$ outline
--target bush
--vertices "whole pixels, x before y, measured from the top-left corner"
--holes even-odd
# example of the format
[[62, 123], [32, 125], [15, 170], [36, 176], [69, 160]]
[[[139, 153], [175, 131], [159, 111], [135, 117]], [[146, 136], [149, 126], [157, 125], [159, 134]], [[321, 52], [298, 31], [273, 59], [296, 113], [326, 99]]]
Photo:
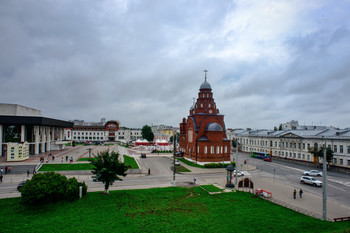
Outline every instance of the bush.
[[67, 179], [67, 177], [57, 173], [51, 172], [44, 173], [39, 173], [34, 175], [32, 179], [27, 181], [21, 190], [22, 202], [26, 204], [42, 204], [58, 202], [58, 201], [65, 200], [73, 201], [79, 198], [79, 186], [83, 186], [83, 195], [85, 195], [87, 190], [87, 184], [79, 182], [74, 178]]
[[204, 164], [204, 167], [207, 168], [225, 168], [229, 165], [233, 165], [235, 168], [235, 162], [231, 162], [230, 164], [216, 163], [212, 163]]

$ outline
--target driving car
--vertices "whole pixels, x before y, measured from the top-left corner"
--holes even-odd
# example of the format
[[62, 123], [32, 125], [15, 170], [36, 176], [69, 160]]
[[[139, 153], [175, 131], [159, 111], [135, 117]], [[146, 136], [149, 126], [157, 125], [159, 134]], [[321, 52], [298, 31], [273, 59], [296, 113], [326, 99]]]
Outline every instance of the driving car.
[[321, 172], [317, 170], [312, 170], [308, 171], [304, 171], [303, 174], [307, 176], [323, 176], [322, 172]]
[[22, 188], [26, 182], [27, 181], [21, 181], [17, 186], [17, 190], [20, 191], [21, 191]]
[[308, 176], [302, 176], [300, 179], [300, 183], [304, 184], [308, 184], [312, 185], [316, 187], [320, 187], [322, 186], [322, 182], [312, 177]]
[[238, 170], [234, 170], [233, 173], [235, 177], [237, 173], [237, 175], [238, 177], [243, 176], [244, 176], [244, 172]]
[[268, 162], [272, 162], [272, 161], [271, 157], [266, 157], [268, 158], [264, 158], [263, 160]]

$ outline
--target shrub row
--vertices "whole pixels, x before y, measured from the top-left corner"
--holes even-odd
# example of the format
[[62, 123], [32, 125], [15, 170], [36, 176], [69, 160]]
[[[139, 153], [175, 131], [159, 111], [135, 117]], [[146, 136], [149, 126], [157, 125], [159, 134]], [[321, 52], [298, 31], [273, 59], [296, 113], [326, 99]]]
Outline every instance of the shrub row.
[[79, 186], [83, 186], [83, 196], [86, 195], [87, 189], [85, 182], [79, 182], [74, 177], [69, 179], [65, 176], [54, 172], [48, 172], [44, 173], [38, 173], [34, 175], [32, 179], [27, 181], [21, 190], [22, 203], [31, 205], [38, 204], [54, 203], [63, 200], [72, 201], [79, 198]]
[[225, 168], [229, 165], [230, 165], [232, 164], [235, 168], [235, 162], [231, 162], [230, 164], [216, 163], [212, 163], [204, 164], [204, 167], [207, 168]]

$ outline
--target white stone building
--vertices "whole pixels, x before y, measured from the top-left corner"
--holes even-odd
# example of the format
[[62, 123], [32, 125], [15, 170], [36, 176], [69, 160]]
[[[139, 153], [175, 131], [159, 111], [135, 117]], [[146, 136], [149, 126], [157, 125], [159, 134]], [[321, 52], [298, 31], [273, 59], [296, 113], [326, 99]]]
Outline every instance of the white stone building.
[[302, 161], [314, 163], [318, 160], [314, 156], [308, 152], [310, 147], [322, 147], [325, 143], [327, 147], [331, 147], [334, 152], [334, 157], [332, 165], [345, 168], [350, 168], [350, 129], [339, 129], [331, 127], [326, 128], [320, 127], [315, 129], [304, 129], [284, 130], [278, 131], [258, 129], [257, 130], [245, 129], [247, 130], [240, 129], [234, 130], [229, 133], [231, 139], [238, 140], [240, 150], [244, 152], [263, 152], [271, 154], [272, 156], [291, 160]]

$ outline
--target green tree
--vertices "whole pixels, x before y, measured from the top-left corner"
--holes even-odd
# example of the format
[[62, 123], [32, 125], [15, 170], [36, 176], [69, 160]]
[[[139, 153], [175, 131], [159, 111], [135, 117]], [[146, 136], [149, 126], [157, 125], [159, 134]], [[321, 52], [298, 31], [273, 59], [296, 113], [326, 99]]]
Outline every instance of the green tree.
[[[176, 142], [179, 143], [179, 139], [180, 135], [179, 133], [176, 133], [175, 137], [176, 135]], [[173, 143], [173, 137], [175, 136], [171, 135], [173, 136], [170, 136], [169, 140], [172, 145]]]
[[282, 129], [282, 123], [281, 125], [280, 123], [279, 128], [278, 130], [281, 131]]
[[131, 167], [127, 165], [126, 165], [119, 160], [119, 152], [114, 152], [113, 150], [110, 154], [109, 151], [104, 151], [98, 153], [93, 160], [90, 160], [90, 163], [95, 166], [94, 167], [91, 172], [96, 176], [92, 177], [94, 178], [101, 182], [105, 185], [105, 188], [104, 193], [107, 194], [108, 192], [109, 186], [113, 184], [116, 180], [123, 180], [118, 176], [127, 176], [126, 171]]
[[[318, 165], [319, 163], [319, 159], [320, 157], [323, 158], [323, 148], [325, 147], [321, 146], [319, 149], [316, 145], [315, 147], [311, 147], [308, 151], [310, 153], [315, 157], [317, 157]], [[328, 164], [331, 162], [332, 162], [334, 154], [333, 150], [329, 147], [327, 147], [326, 150], [326, 160]]]
[[277, 131], [277, 127], [275, 125], [274, 130], [275, 131]]
[[153, 141], [154, 137], [154, 135], [150, 126], [146, 125], [144, 125], [142, 129], [142, 135], [143, 139], [145, 139], [149, 141], [149, 142]]
[[237, 144], [237, 143], [236, 139], [232, 139], [232, 147], [235, 148], [236, 148]]

